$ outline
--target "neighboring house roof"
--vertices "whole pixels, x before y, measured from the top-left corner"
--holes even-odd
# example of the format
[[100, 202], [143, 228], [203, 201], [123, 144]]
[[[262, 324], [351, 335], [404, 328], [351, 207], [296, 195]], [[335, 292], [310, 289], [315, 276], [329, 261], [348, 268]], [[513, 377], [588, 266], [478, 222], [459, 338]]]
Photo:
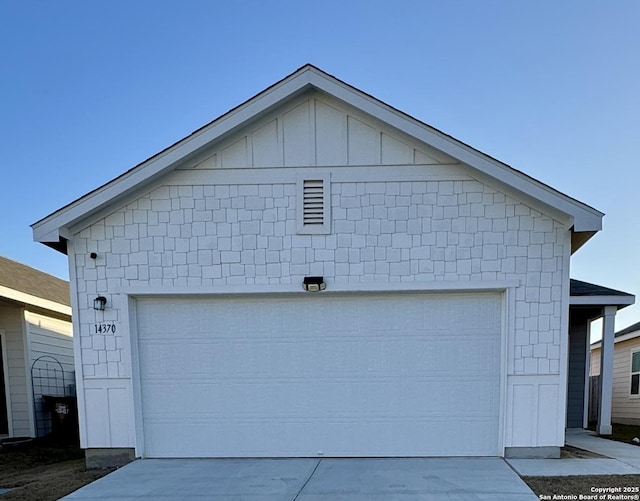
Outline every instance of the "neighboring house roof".
[[633, 297], [633, 295], [625, 292], [590, 283], [574, 279], [571, 279], [570, 284], [570, 296], [629, 296]]
[[21, 303], [31, 305], [65, 314], [71, 315], [69, 282], [4, 257], [0, 256], [0, 298], [6, 298]]
[[32, 225], [35, 240], [66, 253], [66, 241], [72, 234], [71, 228], [131, 193], [150, 183], [188, 159], [200, 154], [249, 123], [288, 101], [311, 89], [325, 93], [443, 152], [474, 169], [478, 176], [496, 180], [530, 198], [541, 202], [558, 213], [565, 215], [572, 228], [572, 251], [576, 250], [601, 229], [603, 213], [542, 183], [515, 169], [392, 107], [311, 65], [305, 65], [287, 77], [178, 142], [105, 184]]
[[[614, 338], [614, 343], [617, 343], [640, 337], [640, 321], [615, 333]], [[591, 344], [591, 350], [599, 349], [601, 346], [601, 339]]]
[[635, 303], [635, 296], [632, 294], [579, 280], [570, 279], [570, 305], [604, 305], [619, 306], [620, 309]]
[[632, 333], [637, 332], [639, 336], [640, 334], [640, 322], [638, 322], [616, 333], [615, 336], [621, 336]]

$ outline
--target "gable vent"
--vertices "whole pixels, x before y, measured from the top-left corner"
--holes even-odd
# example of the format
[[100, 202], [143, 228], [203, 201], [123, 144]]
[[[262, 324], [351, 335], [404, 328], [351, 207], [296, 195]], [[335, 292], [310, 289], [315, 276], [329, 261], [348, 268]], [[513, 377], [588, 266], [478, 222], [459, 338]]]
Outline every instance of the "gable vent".
[[307, 235], [318, 235], [330, 233], [330, 224], [331, 200], [330, 191], [331, 187], [330, 178], [330, 174], [325, 172], [306, 172], [298, 174], [296, 184], [297, 189], [296, 204], [296, 228], [298, 234]]
[[324, 180], [303, 180], [303, 225], [324, 225]]

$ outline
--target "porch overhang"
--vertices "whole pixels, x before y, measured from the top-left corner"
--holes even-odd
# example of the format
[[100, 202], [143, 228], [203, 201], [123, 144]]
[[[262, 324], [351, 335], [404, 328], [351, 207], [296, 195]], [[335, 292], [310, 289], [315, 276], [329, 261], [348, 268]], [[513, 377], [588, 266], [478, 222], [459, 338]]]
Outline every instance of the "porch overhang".
[[[570, 284], [570, 329], [576, 329], [577, 335], [587, 336], [584, 343], [585, 353], [571, 354], [569, 362], [570, 370], [572, 363], [579, 363], [581, 358], [585, 364], [583, 392], [583, 426], [588, 427], [588, 386], [590, 367], [590, 327], [591, 321], [602, 318], [600, 397], [597, 422], [597, 432], [602, 435], [610, 435], [612, 431], [611, 424], [611, 414], [613, 371], [613, 355], [615, 324], [615, 316], [618, 310], [635, 303], [635, 296], [625, 292], [582, 281], [571, 279]], [[571, 356], [577, 357], [573, 362]]]
[[[570, 284], [570, 306], [572, 309], [579, 306], [584, 307], [593, 307], [597, 310], [606, 306], [615, 306], [620, 309], [635, 303], [635, 296], [625, 292], [582, 281], [571, 279]], [[596, 314], [593, 318], [598, 318], [602, 315]]]

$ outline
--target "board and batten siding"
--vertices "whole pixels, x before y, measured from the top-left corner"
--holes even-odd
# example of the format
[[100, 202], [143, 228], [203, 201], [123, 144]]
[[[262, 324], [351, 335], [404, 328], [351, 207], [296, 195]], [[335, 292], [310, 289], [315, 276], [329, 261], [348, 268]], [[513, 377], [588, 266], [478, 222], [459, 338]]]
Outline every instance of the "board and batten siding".
[[[560, 446], [563, 439], [568, 297], [569, 226], [542, 208], [484, 178], [476, 177], [475, 171], [385, 126], [317, 93], [261, 118], [258, 123], [214, 146], [202, 156], [156, 181], [153, 185], [72, 230], [69, 248], [70, 265], [75, 282], [81, 357], [76, 367], [82, 374], [86, 415], [81, 417], [82, 447], [134, 447], [134, 432], [131, 342], [129, 336], [129, 295], [160, 289], [168, 293], [223, 292], [253, 285], [262, 289], [299, 285], [305, 275], [322, 275], [331, 286], [357, 289], [363, 285], [402, 288], [468, 283], [471, 290], [502, 281], [514, 283], [512, 302], [507, 309], [505, 446]], [[299, 235], [296, 228], [297, 179], [317, 173], [330, 176], [331, 228], [329, 235]], [[104, 312], [93, 311], [92, 300], [97, 294], [107, 295], [108, 307]], [[116, 333], [96, 333], [94, 326], [102, 321], [116, 324]], [[86, 421], [101, 423], [98, 429], [86, 430]]]
[[74, 367], [72, 329], [71, 322], [50, 317], [37, 313], [33, 313], [19, 306], [0, 306], [0, 332], [3, 336], [6, 349], [6, 361], [8, 377], [7, 385], [10, 403], [9, 411], [10, 429], [12, 436], [33, 436], [35, 432], [33, 417], [33, 400], [31, 378], [31, 367], [35, 359], [43, 355], [51, 355], [61, 362], [69, 380], [69, 384], [75, 384], [73, 371]]
[[[636, 337], [625, 341], [615, 343], [614, 350], [613, 382], [612, 401], [612, 410], [611, 417], [613, 423], [626, 424], [640, 424], [640, 396], [631, 396], [630, 392], [631, 376], [631, 354], [636, 351], [640, 351], [640, 337]], [[591, 351], [591, 366], [590, 375], [595, 376], [600, 374], [600, 347]]]

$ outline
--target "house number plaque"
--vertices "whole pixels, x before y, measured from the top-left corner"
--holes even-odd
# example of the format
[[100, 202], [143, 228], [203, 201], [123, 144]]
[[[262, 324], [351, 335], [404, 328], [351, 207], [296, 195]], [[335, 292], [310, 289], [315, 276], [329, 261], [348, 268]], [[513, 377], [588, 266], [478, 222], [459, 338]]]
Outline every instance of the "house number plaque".
[[116, 327], [115, 323], [95, 323], [97, 324], [93, 324], [94, 330], [94, 334], [114, 334], [116, 331]]

